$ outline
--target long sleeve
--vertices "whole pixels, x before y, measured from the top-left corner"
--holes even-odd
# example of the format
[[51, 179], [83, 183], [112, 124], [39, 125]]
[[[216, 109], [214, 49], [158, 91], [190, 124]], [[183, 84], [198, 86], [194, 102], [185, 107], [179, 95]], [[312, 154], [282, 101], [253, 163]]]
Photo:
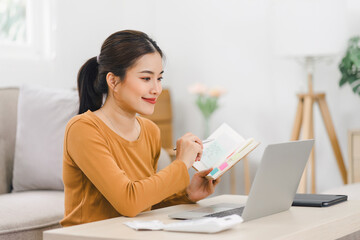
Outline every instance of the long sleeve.
[[[192, 201], [188, 198], [188, 197], [186, 193], [186, 188], [164, 199], [160, 202], [154, 205], [153, 205], [151, 209], [153, 210], [170, 206], [181, 204], [186, 204], [197, 203]], [[157, 166], [157, 162], [158, 158], [156, 158], [156, 163], [154, 167], [154, 171], [156, 172]], [[161, 146], [161, 143], [160, 144]]]
[[[64, 171], [63, 171], [65, 190], [65, 201], [66, 215], [71, 218], [71, 215], [75, 215], [79, 218], [84, 218], [86, 214], [89, 216], [96, 214], [96, 210], [92, 209], [96, 200], [100, 206], [102, 202], [101, 195], [99, 201], [99, 192], [119, 214], [132, 217], [180, 191], [186, 188], [189, 183], [189, 175], [185, 165], [183, 162], [176, 160], [167, 167], [155, 174], [152, 168], [154, 162], [148, 164], [149, 161], [155, 161], [157, 152], [151, 146], [151, 144], [145, 144], [151, 140], [145, 141], [142, 139], [140, 152], [137, 145], [130, 143], [124, 147], [117, 143], [118, 139], [108, 136], [98, 129], [100, 128], [91, 122], [80, 119], [69, 123], [65, 134], [64, 153]], [[143, 161], [146, 152], [150, 152], [154, 158], [147, 161]], [[80, 214], [71, 213], [77, 208], [81, 208]], [[67, 226], [66, 217], [62, 224]], [[86, 200], [91, 203], [86, 207]], [[81, 219], [78, 221], [83, 222], [88, 220]], [[85, 211], [92, 211], [91, 215]], [[100, 219], [107, 216], [99, 216]], [[103, 214], [100, 210], [98, 214]], [[128, 151], [124, 151], [125, 147]]]
[[170, 206], [172, 206], [180, 204], [190, 204], [195, 203], [188, 198], [186, 194], [186, 190], [185, 189], [181, 191], [175, 194], [174, 194], [160, 202], [154, 205], [153, 205], [151, 209], [153, 210]]

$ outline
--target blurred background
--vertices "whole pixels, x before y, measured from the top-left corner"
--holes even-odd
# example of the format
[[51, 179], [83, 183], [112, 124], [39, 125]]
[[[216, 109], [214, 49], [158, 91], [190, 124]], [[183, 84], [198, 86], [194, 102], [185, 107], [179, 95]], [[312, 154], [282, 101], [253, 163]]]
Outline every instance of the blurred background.
[[[195, 103], [195, 96], [187, 91], [190, 85], [197, 83], [225, 88], [228, 92], [219, 99], [219, 107], [211, 117], [210, 128], [214, 131], [221, 123], [226, 122], [246, 138], [252, 137], [261, 142], [260, 146], [249, 155], [250, 173], [253, 178], [265, 147], [269, 144], [290, 140], [298, 100], [295, 94], [307, 91], [307, 69], [301, 59], [309, 53], [301, 52], [299, 45], [308, 39], [317, 46], [335, 46], [326, 53], [314, 52], [315, 56], [326, 56], [313, 64], [313, 91], [325, 92], [327, 101], [346, 166], [347, 164], [347, 130], [360, 128], [360, 98], [349, 85], [339, 88], [341, 76], [339, 65], [346, 52], [347, 42], [351, 37], [360, 35], [360, 0], [342, 0], [335, 13], [322, 17], [323, 11], [331, 1], [320, 1], [313, 13], [305, 6], [297, 8], [288, 17], [299, 14], [298, 23], [308, 29], [313, 27], [312, 32], [302, 34], [303, 40], [289, 38], [300, 31], [301, 27], [293, 25], [279, 11], [285, 1], [250, 0], [111, 0], [0, 0], [0, 87], [17, 86], [24, 84], [36, 84], [54, 88], [76, 88], [76, 72], [86, 60], [99, 54], [102, 42], [112, 33], [120, 30], [129, 29], [144, 31], [154, 39], [165, 53], [163, 87], [170, 89], [173, 108], [174, 141], [188, 131], [201, 136], [203, 132], [202, 115]], [[316, 183], [318, 192], [343, 185], [342, 179], [318, 108], [314, 104], [314, 133], [316, 140]], [[242, 163], [236, 166], [237, 183], [237, 193], [244, 193]], [[223, 177], [216, 194], [229, 193], [229, 173]], [[326, 38], [315, 29], [321, 31], [323, 27], [335, 36]], [[326, 19], [319, 26], [314, 23], [318, 19]], [[287, 49], [300, 50], [300, 56], [292, 52]], [[283, 46], [288, 53], [278, 50]], [[298, 1], [288, 0], [296, 5]]]

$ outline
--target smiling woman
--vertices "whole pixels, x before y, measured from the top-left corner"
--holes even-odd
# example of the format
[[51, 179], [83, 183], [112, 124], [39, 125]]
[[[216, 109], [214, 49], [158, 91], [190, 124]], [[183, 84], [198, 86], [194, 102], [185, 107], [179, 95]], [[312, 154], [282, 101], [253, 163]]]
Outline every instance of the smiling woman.
[[78, 88], [80, 100], [79, 115], [71, 119], [67, 125], [65, 134], [63, 162], [63, 176], [65, 195], [65, 217], [60, 223], [64, 226], [68, 226], [105, 219], [118, 216], [136, 216], [139, 212], [181, 203], [192, 203], [204, 198], [214, 192], [214, 187], [220, 180], [214, 182], [204, 178], [212, 169], [196, 173], [190, 182], [188, 170], [197, 159], [201, 158], [202, 150], [202, 142], [198, 137], [190, 133], [186, 134], [177, 141], [177, 152], [176, 159], [168, 166], [157, 173], [157, 163], [161, 149], [160, 130], [152, 121], [137, 115], [149, 115], [153, 113], [156, 102], [162, 91], [161, 83], [163, 71], [162, 59], [163, 53], [156, 43], [144, 33], [137, 31], [127, 30], [114, 33], [106, 39], [102, 46], [99, 56], [89, 59], [80, 69], [78, 75]]

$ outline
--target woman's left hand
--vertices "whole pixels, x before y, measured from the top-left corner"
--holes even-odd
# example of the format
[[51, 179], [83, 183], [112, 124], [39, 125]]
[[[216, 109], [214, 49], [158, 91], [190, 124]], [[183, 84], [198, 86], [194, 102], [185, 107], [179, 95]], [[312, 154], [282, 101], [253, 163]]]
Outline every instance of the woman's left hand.
[[205, 198], [213, 193], [216, 185], [220, 182], [220, 178], [219, 178], [215, 180], [207, 179], [206, 176], [207, 175], [212, 171], [212, 168], [205, 170], [195, 173], [191, 180], [191, 181], [189, 185], [186, 190], [188, 197], [191, 201], [196, 202], [200, 200]]

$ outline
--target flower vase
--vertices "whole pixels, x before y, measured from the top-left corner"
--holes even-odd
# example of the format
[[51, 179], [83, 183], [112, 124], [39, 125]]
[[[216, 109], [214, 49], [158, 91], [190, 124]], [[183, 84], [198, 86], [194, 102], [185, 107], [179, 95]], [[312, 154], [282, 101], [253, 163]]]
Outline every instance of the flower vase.
[[210, 116], [204, 116], [204, 127], [203, 125], [204, 131], [204, 139], [208, 138], [210, 134]]

